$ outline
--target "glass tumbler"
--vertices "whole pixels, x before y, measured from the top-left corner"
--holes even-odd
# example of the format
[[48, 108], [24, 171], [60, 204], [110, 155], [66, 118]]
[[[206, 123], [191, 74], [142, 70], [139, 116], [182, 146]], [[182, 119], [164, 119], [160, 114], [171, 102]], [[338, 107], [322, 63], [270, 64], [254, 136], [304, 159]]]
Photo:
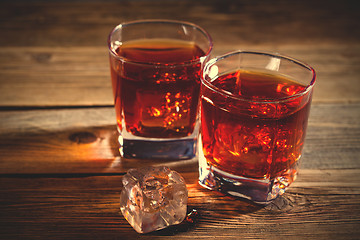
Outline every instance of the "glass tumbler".
[[127, 158], [150, 159], [166, 159], [170, 160], [185, 159], [191, 159], [197, 156], [197, 143], [199, 127], [198, 120], [200, 82], [200, 74], [207, 59], [212, 49], [212, 40], [208, 33], [197, 25], [185, 22], [166, 20], [143, 20], [120, 24], [113, 29], [109, 36], [108, 41], [111, 75], [120, 147], [120, 156]]
[[199, 181], [201, 185], [209, 189], [248, 199], [261, 204], [266, 204], [284, 192], [287, 187], [295, 180], [304, 143], [315, 77], [315, 72], [313, 68], [295, 59], [277, 54], [261, 52], [237, 51], [210, 60], [206, 65], [202, 74], [201, 97], [201, 151], [199, 155]]

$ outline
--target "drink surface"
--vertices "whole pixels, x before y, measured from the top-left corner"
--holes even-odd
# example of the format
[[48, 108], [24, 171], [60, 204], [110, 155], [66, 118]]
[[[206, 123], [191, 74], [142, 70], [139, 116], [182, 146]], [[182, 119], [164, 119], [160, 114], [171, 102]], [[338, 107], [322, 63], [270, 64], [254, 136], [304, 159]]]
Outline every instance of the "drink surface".
[[167, 39], [146, 39], [126, 42], [116, 49], [117, 54], [123, 60], [112, 59], [112, 79], [115, 101], [115, 107], [117, 114], [118, 125], [122, 129], [122, 119], [125, 123], [126, 131], [136, 136], [156, 138], [165, 138], [182, 137], [190, 135], [193, 131], [195, 123], [198, 106], [198, 98], [200, 86], [200, 77], [201, 63], [199, 58], [206, 54], [196, 45], [190, 42]]
[[145, 63], [176, 64], [182, 63], [194, 60], [205, 55], [205, 53], [196, 45], [192, 42], [182, 41], [184, 40], [166, 39], [156, 39], [142, 39], [129, 41], [122, 44], [116, 51], [117, 55], [130, 61]]
[[203, 152], [208, 162], [213, 166], [223, 171], [239, 176], [258, 179], [272, 179], [293, 168], [300, 157], [304, 142], [311, 97], [308, 93], [292, 98], [293, 95], [304, 91], [306, 87], [282, 76], [252, 71], [245, 71], [241, 70], [222, 75], [212, 82], [216, 87], [232, 94], [241, 100], [222, 94], [218, 94], [206, 87], [202, 87], [201, 107]]

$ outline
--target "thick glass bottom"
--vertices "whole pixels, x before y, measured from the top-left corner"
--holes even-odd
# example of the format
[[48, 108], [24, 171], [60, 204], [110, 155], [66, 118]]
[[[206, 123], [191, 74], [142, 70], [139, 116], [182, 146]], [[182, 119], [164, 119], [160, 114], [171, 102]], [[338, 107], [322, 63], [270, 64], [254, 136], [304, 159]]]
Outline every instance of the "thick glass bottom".
[[120, 145], [119, 151], [121, 157], [127, 158], [148, 159], [171, 160], [181, 160], [192, 159], [198, 156], [198, 127], [197, 125], [194, 131], [190, 136], [179, 138], [147, 138], [135, 136], [127, 132], [123, 131], [119, 131], [119, 136], [118, 140]]
[[215, 167], [208, 164], [204, 156], [199, 156], [199, 181], [200, 185], [208, 189], [217, 191], [234, 196], [250, 200], [259, 204], [267, 204], [283, 193], [296, 178], [298, 168], [298, 164], [296, 164], [286, 171], [285, 171], [277, 177], [273, 179], [255, 179], [234, 175], [220, 170]]
[[120, 153], [121, 157], [127, 158], [148, 159], [180, 160], [191, 159], [197, 156], [197, 152], [197, 139], [171, 140], [161, 141], [143, 140], [127, 139], [123, 139], [120, 147]]

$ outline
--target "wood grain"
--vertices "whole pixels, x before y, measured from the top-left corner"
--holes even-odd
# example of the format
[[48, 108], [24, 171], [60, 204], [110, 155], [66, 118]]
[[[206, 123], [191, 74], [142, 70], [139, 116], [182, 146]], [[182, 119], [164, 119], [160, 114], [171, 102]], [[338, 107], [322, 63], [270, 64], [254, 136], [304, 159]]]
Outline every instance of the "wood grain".
[[196, 209], [199, 215], [194, 224], [186, 222], [164, 230], [144, 235], [137, 234], [126, 221], [119, 212], [119, 195], [121, 191], [121, 176], [70, 178], [0, 178], [0, 212], [2, 212], [0, 238], [7, 239], [31, 238], [36, 235], [36, 239], [92, 239], [96, 238], [107, 239], [166, 239], [170, 237], [177, 239], [199, 238], [204, 239], [215, 235], [217, 239], [239, 239], [256, 238], [277, 239], [288, 238], [305, 239], [309, 238], [316, 239], [346, 239], [356, 238], [360, 232], [358, 225], [360, 221], [360, 188], [358, 184], [360, 180], [360, 169], [352, 170], [302, 170], [297, 180], [285, 195], [266, 207], [257, 206], [247, 202], [203, 189], [197, 183], [197, 173], [183, 173], [189, 192], [188, 210]]
[[[150, 164], [160, 164], [164, 161], [153, 161], [122, 159], [119, 158], [114, 112], [113, 107], [107, 108], [73, 109], [34, 110], [28, 111], [4, 111], [0, 113], [2, 117], [0, 128], [0, 173], [15, 174], [24, 173], [28, 174], [45, 173], [119, 173], [127, 171], [130, 167], [137, 167]], [[312, 106], [306, 140], [302, 160], [302, 168], [360, 168], [360, 163], [358, 159], [360, 152], [360, 103], [352, 104], [316, 104]], [[196, 161], [165, 162], [178, 169], [188, 168], [191, 172], [196, 170]]]
[[108, 56], [106, 48], [92, 48], [88, 47], [70, 48], [63, 47], [55, 48], [43, 48], [45, 47], [31, 48], [28, 47], [24, 48], [0, 48], [0, 102], [2, 106], [14, 107], [19, 106], [39, 106], [46, 107], [50, 106], [107, 105], [111, 105], [113, 101], [110, 76], [110, 69], [108, 63]]
[[275, 44], [300, 43], [310, 45], [318, 43], [340, 43], [345, 41], [349, 43], [357, 43], [360, 35], [359, 24], [359, 17], [355, 1], [345, 0], [340, 4], [336, 1], [319, 0], [315, 2], [310, 0], [296, 1], [277, 0], [276, 4], [257, 0], [252, 1], [210, 0], [193, 1], [189, 0], [173, 1], [139, 1], [108, 1], [98, 2], [90, 1], [85, 4], [83, 2], [61, 1], [44, 2], [10, 1], [3, 3], [0, 12], [0, 27], [2, 31], [0, 46], [103, 46], [111, 29], [121, 22], [139, 19], [155, 18], [184, 20], [196, 23], [209, 31], [217, 45], [226, 44], [246, 44], [250, 43], [263, 44], [267, 43]]

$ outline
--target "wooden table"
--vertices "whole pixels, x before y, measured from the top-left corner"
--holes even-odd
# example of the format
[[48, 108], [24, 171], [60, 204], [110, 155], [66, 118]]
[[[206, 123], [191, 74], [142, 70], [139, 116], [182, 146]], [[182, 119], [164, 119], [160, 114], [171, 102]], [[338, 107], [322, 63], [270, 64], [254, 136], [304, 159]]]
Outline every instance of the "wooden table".
[[[2, 1], [0, 7], [0, 239], [169, 239], [252, 239], [358, 239], [360, 235], [360, 61], [360, 21], [357, 4], [350, 1], [312, 1], [308, 0], [246, 1], [214, 0], [138, 1], [40, 1]], [[131, 167], [165, 164], [159, 161], [144, 161], [120, 159], [117, 149], [115, 123], [106, 42], [107, 36], [111, 29], [120, 22], [147, 18], [159, 18], [191, 21], [207, 29], [214, 39], [214, 56], [236, 49], [262, 50], [279, 52], [307, 62], [317, 70], [317, 80], [300, 174], [297, 180], [284, 195], [268, 206], [262, 207], [203, 189], [197, 183], [197, 161], [165, 162], [168, 166], [180, 172], [186, 180], [189, 191], [189, 209], [196, 209], [200, 215], [194, 224], [185, 223], [160, 231], [144, 235], [137, 234], [120, 214], [119, 203], [122, 175]]]

